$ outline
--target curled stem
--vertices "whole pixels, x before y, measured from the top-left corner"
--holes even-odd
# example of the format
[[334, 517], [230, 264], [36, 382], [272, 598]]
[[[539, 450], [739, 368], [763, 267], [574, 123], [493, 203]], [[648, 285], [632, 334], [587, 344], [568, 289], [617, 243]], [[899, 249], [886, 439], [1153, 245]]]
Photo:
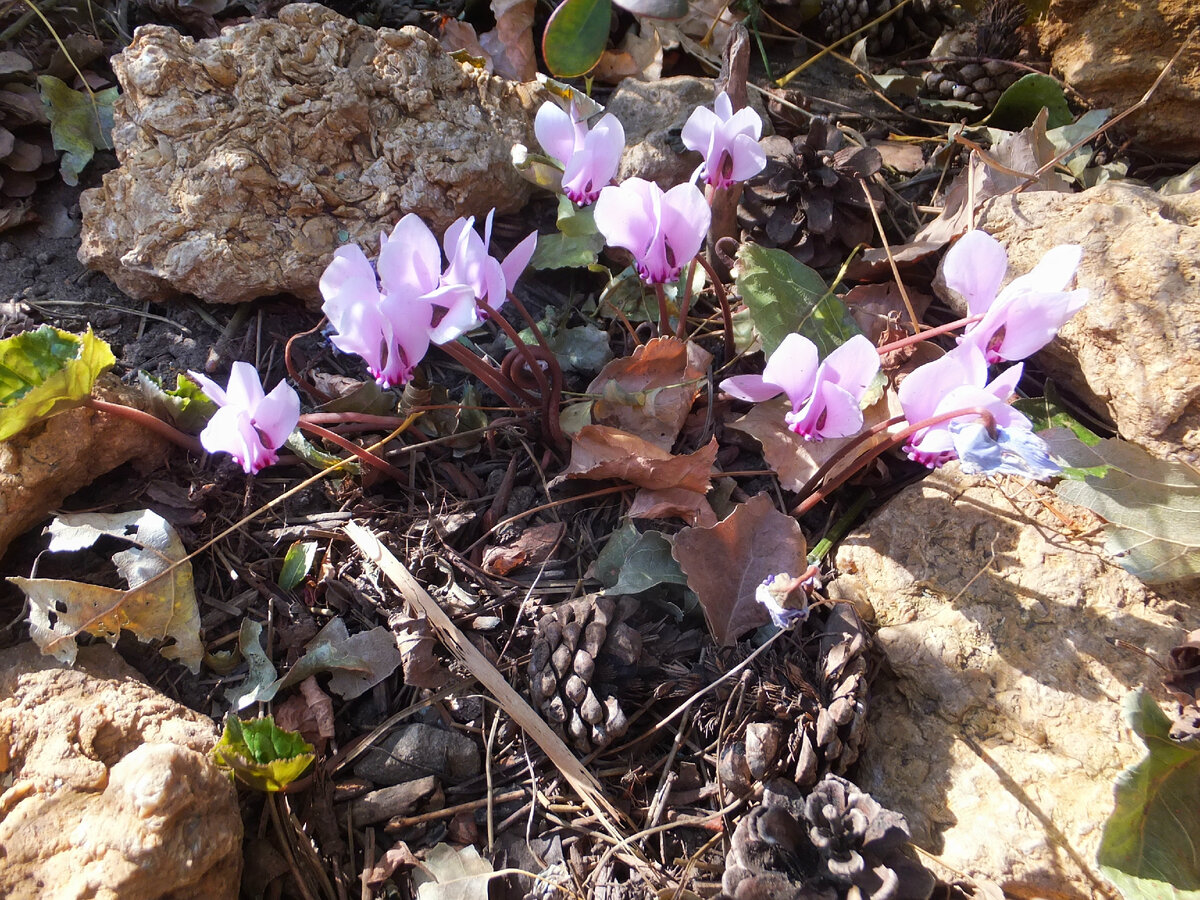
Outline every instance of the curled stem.
[[[966, 416], [974, 416], [982, 419], [990, 433], [994, 434], [997, 427], [995, 418], [991, 411], [983, 407], [971, 407], [939, 414], [909, 425], [885, 441], [872, 447], [855, 460], [855, 464], [837, 475], [828, 485], [821, 485], [822, 481], [833, 469], [837, 462], [844, 458], [844, 454], [838, 453], [819, 468], [804, 486], [801, 492], [812, 491], [790, 512], [794, 516], [801, 516], [810, 510], [864, 467], [884, 452], [900, 445], [915, 433], [950, 420]], [[903, 420], [903, 417], [894, 417], [858, 436], [848, 447], [857, 445], [872, 435]]]
[[525, 407], [532, 404], [532, 398], [527, 392], [517, 389], [510, 381], [507, 385], [502, 375], [477, 356], [455, 341], [450, 341], [440, 346], [449, 356], [477, 377], [496, 393], [507, 404], [515, 409]]
[[734, 352], [734, 336], [732, 318], [728, 295], [723, 283], [712, 265], [702, 255], [698, 255], [695, 260], [705, 268], [718, 300], [722, 313], [725, 336], [724, 357], [724, 362], [729, 362]]
[[89, 396], [84, 402], [85, 406], [107, 414], [121, 417], [134, 422], [166, 439], [172, 443], [198, 455], [203, 455], [205, 450], [196, 437], [181, 431], [156, 416], [139, 409]]
[[403, 483], [407, 481], [408, 477], [406, 473], [398, 469], [368, 450], [346, 439], [332, 431], [312, 422], [301, 419], [298, 424], [302, 430], [328, 441], [356, 456], [363, 464], [376, 469], [388, 475], [399, 482]]

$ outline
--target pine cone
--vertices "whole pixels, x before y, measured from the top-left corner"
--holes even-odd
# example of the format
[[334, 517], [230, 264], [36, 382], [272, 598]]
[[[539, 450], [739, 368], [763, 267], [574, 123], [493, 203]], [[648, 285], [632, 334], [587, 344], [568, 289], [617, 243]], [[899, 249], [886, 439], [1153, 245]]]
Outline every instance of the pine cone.
[[559, 605], [539, 619], [531, 648], [531, 656], [527, 669], [533, 701], [551, 726], [567, 741], [584, 753], [602, 749], [624, 734], [628, 726], [627, 718], [615, 694], [615, 682], [632, 671], [642, 656], [642, 634], [626, 622], [639, 604], [631, 597], [616, 598], [598, 595], [588, 595]]
[[[867, 649], [869, 645], [868, 635], [850, 603], [835, 603], [826, 612], [816, 611], [800, 635], [792, 634], [780, 640], [776, 647], [754, 661], [744, 674], [739, 689], [745, 690], [743, 705], [750, 708], [748, 721], [733, 732], [734, 738], [721, 754], [720, 773], [726, 788], [736, 794], [748, 792], [754, 785], [782, 772], [802, 786], [812, 786], [825, 772], [844, 772], [858, 757], [864, 739], [869, 689]], [[700, 725], [719, 721], [729, 692], [719, 692], [710, 700], [702, 701]], [[715, 669], [701, 674], [710, 681], [719, 674]]]
[[974, 22], [947, 32], [934, 44], [932, 57], [962, 57], [963, 61], [943, 62], [925, 76], [925, 91], [929, 96], [963, 101], [991, 110], [1005, 90], [1026, 73], [1008, 62], [1017, 58], [1025, 47], [1020, 30], [1029, 12], [1021, 0], [990, 0], [980, 11]]
[[28, 219], [29, 205], [26, 201], [34, 192], [37, 183], [55, 175], [57, 156], [51, 143], [48, 123], [38, 91], [29, 84], [14, 80], [0, 85], [0, 230], [21, 224]]
[[797, 786], [778, 779], [768, 785], [762, 803], [739, 822], [732, 839], [718, 900], [757, 900], [768, 897], [830, 900], [851, 897], [872, 900], [927, 900], [936, 884], [932, 875], [904, 851], [910, 837], [905, 817], [884, 808], [846, 779], [828, 774], [805, 798]]
[[[915, 0], [852, 40], [867, 37], [867, 52], [872, 55], [909, 51], [922, 44], [927, 45], [944, 27], [947, 15], [940, 0]], [[898, 0], [822, 0], [818, 17], [819, 33], [826, 44], [832, 44], [853, 33], [898, 5]], [[849, 52], [849, 44], [843, 47], [843, 52]]]
[[[746, 183], [738, 210], [739, 223], [750, 239], [764, 246], [786, 249], [802, 263], [818, 268], [839, 264], [852, 247], [871, 241], [874, 229], [859, 179], [868, 180], [883, 164], [877, 149], [846, 146], [843, 135], [829, 119], [816, 118], [807, 135], [790, 140], [772, 135], [760, 141], [768, 159], [765, 170]], [[879, 189], [868, 183], [873, 199], [880, 201]]]

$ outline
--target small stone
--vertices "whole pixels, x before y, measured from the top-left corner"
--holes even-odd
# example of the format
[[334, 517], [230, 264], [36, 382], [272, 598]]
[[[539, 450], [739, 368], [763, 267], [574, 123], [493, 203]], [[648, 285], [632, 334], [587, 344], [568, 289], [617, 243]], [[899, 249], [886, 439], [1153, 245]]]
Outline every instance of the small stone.
[[498, 630], [503, 624], [503, 618], [495, 616], [476, 616], [471, 623], [471, 628], [476, 631], [481, 632], [488, 632]]
[[754, 778], [748, 763], [745, 744], [741, 742], [734, 742], [727, 745], [720, 758], [718, 765], [718, 773], [721, 781], [728, 791], [736, 795], [741, 795], [747, 793], [753, 785]]
[[366, 750], [353, 769], [355, 775], [381, 785], [396, 785], [433, 774], [451, 783], [472, 778], [481, 771], [481, 753], [474, 740], [460, 732], [419, 723], [412, 723], [397, 730]]
[[429, 776], [405, 782], [371, 792], [353, 802], [350, 810], [354, 826], [360, 826], [374, 824], [390, 818], [410, 815], [418, 809], [424, 801], [430, 798], [439, 787], [438, 780], [435, 776]]

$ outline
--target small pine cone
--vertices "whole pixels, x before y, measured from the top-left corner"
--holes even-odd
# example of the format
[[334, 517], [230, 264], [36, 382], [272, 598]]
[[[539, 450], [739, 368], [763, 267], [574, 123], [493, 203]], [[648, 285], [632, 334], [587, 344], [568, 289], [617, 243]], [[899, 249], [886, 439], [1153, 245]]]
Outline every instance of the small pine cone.
[[[850, 603], [835, 603], [825, 611], [817, 610], [804, 628], [805, 636], [793, 634], [781, 639], [776, 649], [754, 661], [742, 678], [746, 704], [751, 710], [748, 723], [738, 729], [723, 751], [719, 767], [722, 781], [731, 793], [742, 794], [773, 776], [783, 774], [806, 788], [828, 772], [843, 773], [858, 758], [864, 740], [869, 690], [868, 635]], [[707, 713], [717, 717], [725, 700], [718, 696]], [[821, 636], [817, 641], [810, 640], [813, 633]]]
[[764, 896], [816, 900], [853, 897], [869, 900], [927, 900], [936, 884], [932, 875], [906, 853], [910, 837], [905, 817], [886, 809], [846, 779], [828, 774], [806, 797], [796, 785], [779, 779], [767, 784], [762, 804], [749, 812], [735, 827], [718, 900], [755, 900]]
[[925, 75], [924, 94], [945, 100], [965, 101], [990, 112], [1006, 89], [1026, 72], [1012, 64], [1025, 48], [1021, 30], [1028, 12], [1022, 0], [990, 0], [981, 10], [974, 21], [962, 27], [946, 32], [935, 44], [930, 54], [935, 58], [952, 58]]
[[0, 230], [20, 224], [26, 220], [29, 206], [27, 199], [34, 193], [37, 183], [54, 176], [57, 171], [57, 155], [51, 143], [48, 121], [38, 91], [30, 85], [14, 81], [0, 85]]
[[[867, 38], [867, 53], [874, 55], [911, 51], [918, 46], [927, 45], [946, 23], [947, 12], [941, 0], [914, 0], [853, 39]], [[899, 5], [897, 0], [822, 0], [817, 18], [819, 35], [826, 44], [832, 44], [855, 32]], [[849, 43], [843, 49], [849, 50]]]
[[[818, 269], [838, 264], [853, 247], [871, 240], [874, 228], [859, 179], [866, 181], [879, 170], [883, 162], [877, 150], [845, 145], [845, 138], [829, 119], [815, 118], [807, 135], [790, 140], [772, 135], [760, 141], [768, 160], [763, 172], [746, 182], [738, 210], [739, 223], [748, 238], [764, 246], [786, 249], [801, 262]], [[877, 188], [867, 181], [873, 197], [878, 201]]]
[[553, 729], [581, 752], [589, 753], [606, 747], [625, 733], [629, 723], [617, 697], [615, 683], [634, 669], [642, 655], [642, 634], [627, 622], [638, 605], [631, 597], [616, 598], [599, 595], [589, 595], [559, 605], [541, 617], [536, 628], [527, 669], [530, 693], [534, 702]]

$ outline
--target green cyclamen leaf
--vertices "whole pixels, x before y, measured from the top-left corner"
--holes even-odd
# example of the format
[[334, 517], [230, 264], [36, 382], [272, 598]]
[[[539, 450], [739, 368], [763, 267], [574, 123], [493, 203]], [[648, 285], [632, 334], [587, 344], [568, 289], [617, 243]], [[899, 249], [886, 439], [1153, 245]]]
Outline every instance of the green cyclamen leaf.
[[1056, 492], [1068, 501], [1091, 509], [1106, 520], [1106, 549], [1128, 572], [1151, 584], [1200, 576], [1200, 472], [1184, 464], [1155, 458], [1134, 444], [1111, 437], [1089, 447], [1056, 428], [1043, 434], [1055, 455], [1082, 472], [1083, 479], [1060, 482]]
[[76, 185], [80, 173], [92, 158], [96, 149], [112, 149], [111, 133], [113, 126], [113, 104], [119, 94], [116, 87], [92, 94], [73, 90], [64, 82], [52, 76], [43, 75], [38, 78], [39, 86], [50, 123], [54, 148], [65, 152], [60, 164], [61, 175], [67, 184]]
[[552, 14], [545, 27], [542, 46], [547, 69], [557, 78], [571, 78], [581, 76], [594, 67], [599, 60], [607, 44], [612, 16], [611, 0], [564, 0]]
[[823, 357], [853, 336], [861, 333], [843, 302], [831, 293], [819, 275], [786, 252], [746, 243], [738, 251], [739, 271], [736, 281], [737, 291], [749, 308], [754, 325], [762, 340], [764, 353], [769, 356], [789, 333], [798, 332], [814, 342]]
[[138, 371], [139, 386], [157, 414], [168, 417], [179, 429], [190, 432], [196, 432], [202, 429], [217, 409], [217, 404], [205, 395], [197, 383], [182, 373], [176, 376], [176, 389], [170, 390], [163, 387], [161, 381], [143, 371]]
[[291, 590], [300, 584], [311, 569], [316, 559], [319, 547], [318, 541], [296, 541], [291, 545], [286, 553], [278, 582], [279, 586], [284, 590]]
[[215, 762], [221, 767], [231, 769], [236, 777], [252, 787], [269, 792], [278, 791], [301, 775], [311, 764], [315, 757], [314, 748], [297, 733], [283, 730], [276, 726], [272, 715], [244, 722], [231, 714], [226, 717], [224, 733], [212, 752]]
[[1148, 747], [1147, 757], [1120, 775], [1115, 784], [1115, 807], [1104, 828], [1097, 857], [1102, 873], [1120, 889], [1126, 900], [1197, 900], [1200, 896], [1200, 858], [1196, 843], [1200, 830], [1200, 748], [1174, 742], [1169, 738], [1170, 722], [1147, 691], [1140, 690], [1125, 698], [1126, 718]]
[[0, 341], [0, 440], [7, 440], [35, 422], [80, 405], [90, 394], [98, 377], [116, 362], [108, 345], [89, 330], [81, 337], [49, 326], [43, 327]]
[[987, 121], [989, 125], [1011, 131], [1018, 131], [1031, 125], [1044, 106], [1048, 112], [1046, 128], [1052, 129], [1068, 125], [1075, 119], [1069, 109], [1061, 84], [1049, 76], [1037, 73], [1030, 73], [1019, 79], [1002, 94]]

